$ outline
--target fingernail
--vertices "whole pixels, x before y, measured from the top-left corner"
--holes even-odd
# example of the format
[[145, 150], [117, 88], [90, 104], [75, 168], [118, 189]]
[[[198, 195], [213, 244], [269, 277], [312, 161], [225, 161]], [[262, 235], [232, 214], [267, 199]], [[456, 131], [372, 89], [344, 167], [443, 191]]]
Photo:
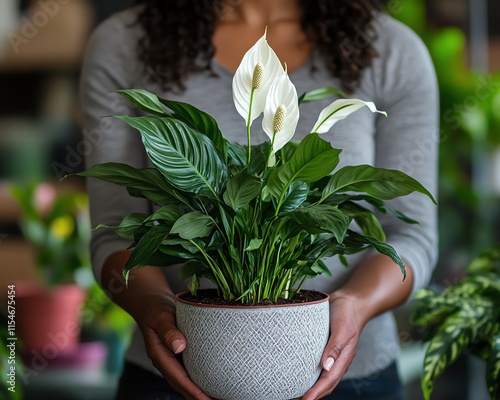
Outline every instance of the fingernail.
[[172, 343], [172, 349], [175, 354], [177, 354], [179, 353], [181, 348], [183, 344], [183, 342], [179, 339], [175, 339]]
[[330, 370], [334, 364], [335, 360], [331, 357], [328, 357], [325, 362], [324, 364], [324, 368], [326, 371], [330, 371]]

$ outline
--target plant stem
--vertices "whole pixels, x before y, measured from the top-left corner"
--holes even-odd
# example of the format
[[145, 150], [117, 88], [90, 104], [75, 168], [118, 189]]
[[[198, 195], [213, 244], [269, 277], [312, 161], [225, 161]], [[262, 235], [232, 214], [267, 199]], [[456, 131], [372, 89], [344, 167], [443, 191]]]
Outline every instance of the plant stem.
[[273, 150], [277, 131], [274, 131], [273, 136], [271, 143], [270, 149], [269, 149], [266, 162], [264, 166], [264, 171], [263, 176], [265, 177], [267, 173], [267, 171], [271, 157], [273, 153]]

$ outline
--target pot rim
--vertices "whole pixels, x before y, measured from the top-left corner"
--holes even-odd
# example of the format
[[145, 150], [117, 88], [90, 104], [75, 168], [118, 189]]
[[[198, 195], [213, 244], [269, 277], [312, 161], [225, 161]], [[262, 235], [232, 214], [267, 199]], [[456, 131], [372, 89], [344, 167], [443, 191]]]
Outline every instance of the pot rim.
[[281, 304], [259, 305], [226, 305], [210, 304], [200, 303], [184, 300], [179, 297], [183, 295], [191, 292], [185, 291], [175, 294], [176, 300], [187, 305], [199, 307], [214, 308], [239, 309], [251, 309], [274, 308], [305, 306], [317, 304], [329, 301], [330, 297], [328, 294], [320, 291], [308, 290], [314, 292], [319, 293], [326, 297], [322, 299], [308, 302], [297, 303]]

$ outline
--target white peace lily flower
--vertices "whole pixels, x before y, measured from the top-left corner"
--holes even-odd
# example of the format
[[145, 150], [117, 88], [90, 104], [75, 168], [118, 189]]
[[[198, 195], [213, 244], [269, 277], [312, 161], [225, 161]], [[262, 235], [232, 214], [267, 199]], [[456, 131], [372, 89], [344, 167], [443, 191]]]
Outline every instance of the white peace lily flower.
[[274, 80], [282, 74], [284, 70], [282, 65], [276, 54], [268, 44], [266, 38], [266, 32], [257, 42], [254, 46], [247, 51], [233, 77], [233, 99], [238, 112], [246, 122], [248, 126], [264, 111], [267, 93]]
[[273, 146], [272, 153], [275, 153], [291, 140], [294, 135], [299, 119], [299, 113], [298, 98], [296, 89], [285, 71], [272, 85], [269, 90], [266, 101], [262, 126], [264, 131], [269, 137]]
[[357, 99], [337, 99], [327, 107], [321, 111], [317, 121], [314, 126], [312, 133], [316, 133], [320, 134], [328, 132], [333, 125], [339, 121], [344, 119], [354, 112], [366, 106], [374, 113], [379, 113], [387, 116], [386, 112], [377, 110], [373, 102], [367, 102]]

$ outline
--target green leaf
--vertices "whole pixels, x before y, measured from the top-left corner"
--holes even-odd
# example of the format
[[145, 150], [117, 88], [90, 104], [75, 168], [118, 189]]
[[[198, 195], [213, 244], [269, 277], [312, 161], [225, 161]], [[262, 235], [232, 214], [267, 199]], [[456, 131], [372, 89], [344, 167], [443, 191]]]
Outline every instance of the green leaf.
[[141, 226], [148, 216], [146, 214], [136, 213], [131, 213], [123, 218], [119, 226], [115, 227], [111, 227], [101, 224], [94, 229], [105, 228], [109, 228], [114, 230], [117, 234], [123, 238], [133, 240], [134, 238], [134, 234], [135, 230]]
[[280, 167], [274, 169], [269, 178], [267, 185], [271, 194], [278, 199], [285, 194], [292, 183], [297, 181], [306, 182], [314, 182], [329, 174], [338, 164], [341, 151], [332, 147], [330, 143], [322, 139], [316, 134], [310, 134], [303, 139], [291, 159]]
[[491, 248], [484, 251], [471, 262], [467, 270], [472, 273], [473, 272], [480, 272], [489, 273], [487, 272], [497, 273], [500, 277], [500, 246], [495, 246]]
[[[158, 249], [167, 257], [174, 259], [178, 259], [183, 261], [186, 260], [190, 260], [199, 259], [198, 255], [186, 249], [182, 246], [164, 245], [162, 244]], [[161, 242], [165, 244], [165, 241]]]
[[160, 208], [147, 218], [148, 221], [158, 221], [160, 220], [166, 222], [171, 226], [181, 217], [183, 213], [178, 206], [174, 205], [167, 205]]
[[141, 169], [137, 169], [126, 164], [118, 163], [105, 163], [98, 164], [83, 172], [77, 173], [78, 176], [91, 177], [122, 186], [137, 192], [137, 196], [143, 196], [155, 203], [160, 205], [178, 203], [178, 199], [182, 198], [157, 170], [151, 168]]
[[270, 142], [264, 142], [260, 144], [252, 146], [252, 150], [250, 163], [248, 165], [248, 173], [251, 175], [261, 175], [267, 163], [271, 145]]
[[223, 136], [216, 121], [213, 117], [206, 113], [187, 103], [160, 98], [158, 100], [176, 113], [173, 117], [181, 120], [197, 131], [207, 136], [212, 142], [222, 155], [224, 160], [226, 160], [228, 151], [228, 141]]
[[487, 369], [486, 371], [487, 383], [490, 396], [493, 399], [500, 399], [500, 333], [493, 338], [491, 345], [490, 355], [487, 362]]
[[228, 156], [231, 161], [230, 165], [231, 164], [242, 168], [246, 166], [247, 162], [247, 148], [245, 148], [245, 146], [235, 143], [229, 142], [228, 147]]
[[388, 211], [394, 214], [398, 218], [407, 223], [412, 224], [419, 224], [418, 221], [412, 219], [403, 213], [385, 204], [383, 200], [377, 198], [369, 195], [359, 195], [337, 194], [333, 194], [323, 201], [325, 203], [337, 205], [341, 206], [340, 205], [348, 201], [365, 201], [377, 208], [380, 212], [385, 214]]
[[400, 268], [403, 275], [403, 281], [406, 277], [406, 270], [405, 265], [403, 261], [397, 252], [393, 247], [374, 238], [369, 236], [364, 236], [350, 230], [348, 230], [346, 239], [344, 244], [349, 247], [350, 246], [355, 247], [361, 244], [365, 244], [370, 246], [374, 248], [379, 253], [390, 257]]
[[172, 265], [179, 264], [186, 261], [182, 259], [177, 257], [173, 257], [166, 254], [160, 250], [157, 250], [153, 253], [152, 253], [143, 260], [144, 265], [152, 266], [167, 267]]
[[300, 144], [300, 141], [296, 140], [289, 140], [291, 141], [287, 142], [281, 150], [279, 150], [279, 154], [281, 159], [283, 163], [291, 159], [296, 150]]
[[435, 203], [436, 202], [431, 193], [418, 182], [414, 179], [400, 171], [377, 168], [367, 165], [361, 165], [357, 166], [347, 166], [339, 170], [333, 174], [329, 182], [323, 191], [321, 202], [322, 201], [337, 192], [357, 192], [366, 193], [380, 199], [387, 200], [406, 195], [416, 191], [426, 195]]
[[207, 251], [209, 251], [217, 249], [225, 245], [226, 242], [224, 236], [219, 232], [221, 231], [216, 230], [212, 236], [208, 245], [207, 246]]
[[153, 163], [171, 185], [183, 191], [217, 198], [227, 178], [227, 169], [216, 148], [207, 136], [195, 131], [181, 121], [169, 118], [160, 119], [152, 117], [117, 117], [139, 131], [148, 155]]
[[309, 188], [306, 183], [298, 182], [293, 182], [290, 186], [287, 192], [284, 197], [281, 209], [285, 212], [292, 211], [302, 205], [307, 198], [309, 192]]
[[163, 117], [172, 115], [164, 109], [158, 97], [154, 94], [142, 89], [127, 89], [125, 90], [116, 90], [116, 92], [120, 94], [131, 102], [134, 106], [140, 110], [145, 112]]
[[312, 270], [318, 274], [325, 274], [328, 276], [332, 276], [332, 273], [323, 261], [319, 260], [311, 267]]
[[177, 233], [182, 239], [191, 240], [197, 238], [209, 236], [214, 226], [214, 220], [209, 216], [198, 211], [194, 211], [186, 214], [179, 218], [174, 224], [170, 232], [172, 234]]
[[236, 263], [234, 264], [238, 267], [236, 268], [239, 269], [241, 268], [241, 263], [240, 252], [235, 246], [231, 245], [230, 244], [229, 249], [231, 259]]
[[184, 239], [176, 237], [167, 237], [162, 243], [162, 248], [165, 248], [167, 246], [173, 247], [180, 246], [184, 249], [188, 251], [192, 254], [196, 254], [200, 251], [198, 247], [197, 247], [189, 240]]
[[200, 286], [200, 283], [198, 278], [196, 274], [194, 275], [192, 275], [191, 280], [188, 285], [188, 290], [190, 291], [191, 295], [195, 296]]
[[487, 327], [491, 322], [491, 314], [482, 309], [467, 303], [463, 303], [461, 309], [455, 313], [447, 317], [431, 340], [424, 359], [424, 364], [421, 384], [425, 398], [429, 400], [433, 389], [434, 380], [451, 364], [462, 354], [469, 350], [470, 345], [476, 341], [491, 329]]
[[205, 276], [207, 273], [210, 274], [210, 270], [202, 264], [198, 262], [186, 262], [181, 268], [179, 272], [179, 280], [182, 281], [191, 277], [196, 274], [199, 277]]
[[251, 251], [259, 249], [261, 247], [263, 240], [258, 238], [255, 238], [251, 240], [249, 244], [244, 250], [245, 251]]
[[341, 211], [356, 222], [361, 229], [364, 234], [371, 237], [383, 242], [387, 239], [380, 222], [377, 217], [372, 211], [352, 202], [344, 202], [340, 208]]
[[168, 236], [169, 228], [159, 225], [152, 227], [145, 233], [137, 244], [136, 247], [130, 256], [124, 268], [124, 275], [128, 281], [128, 275], [130, 270], [135, 267], [141, 267], [147, 265], [147, 261], [151, 254], [155, 253], [163, 241]]
[[338, 242], [342, 243], [350, 222], [350, 219], [337, 208], [329, 205], [315, 205], [310, 207], [297, 209], [285, 214], [300, 224], [303, 229], [310, 233], [316, 233], [329, 232], [333, 234]]
[[237, 210], [245, 207], [260, 194], [262, 186], [261, 181], [257, 178], [249, 175], [246, 171], [243, 171], [229, 179], [226, 190], [223, 196], [224, 202], [235, 210]]
[[342, 254], [338, 254], [339, 259], [342, 265], [347, 268], [348, 266], [349, 268], [349, 262], [346, 257]]
[[320, 100], [336, 95], [339, 95], [343, 97], [348, 97], [346, 93], [334, 87], [324, 87], [303, 93], [298, 100], [299, 104], [305, 103], [313, 101]]

